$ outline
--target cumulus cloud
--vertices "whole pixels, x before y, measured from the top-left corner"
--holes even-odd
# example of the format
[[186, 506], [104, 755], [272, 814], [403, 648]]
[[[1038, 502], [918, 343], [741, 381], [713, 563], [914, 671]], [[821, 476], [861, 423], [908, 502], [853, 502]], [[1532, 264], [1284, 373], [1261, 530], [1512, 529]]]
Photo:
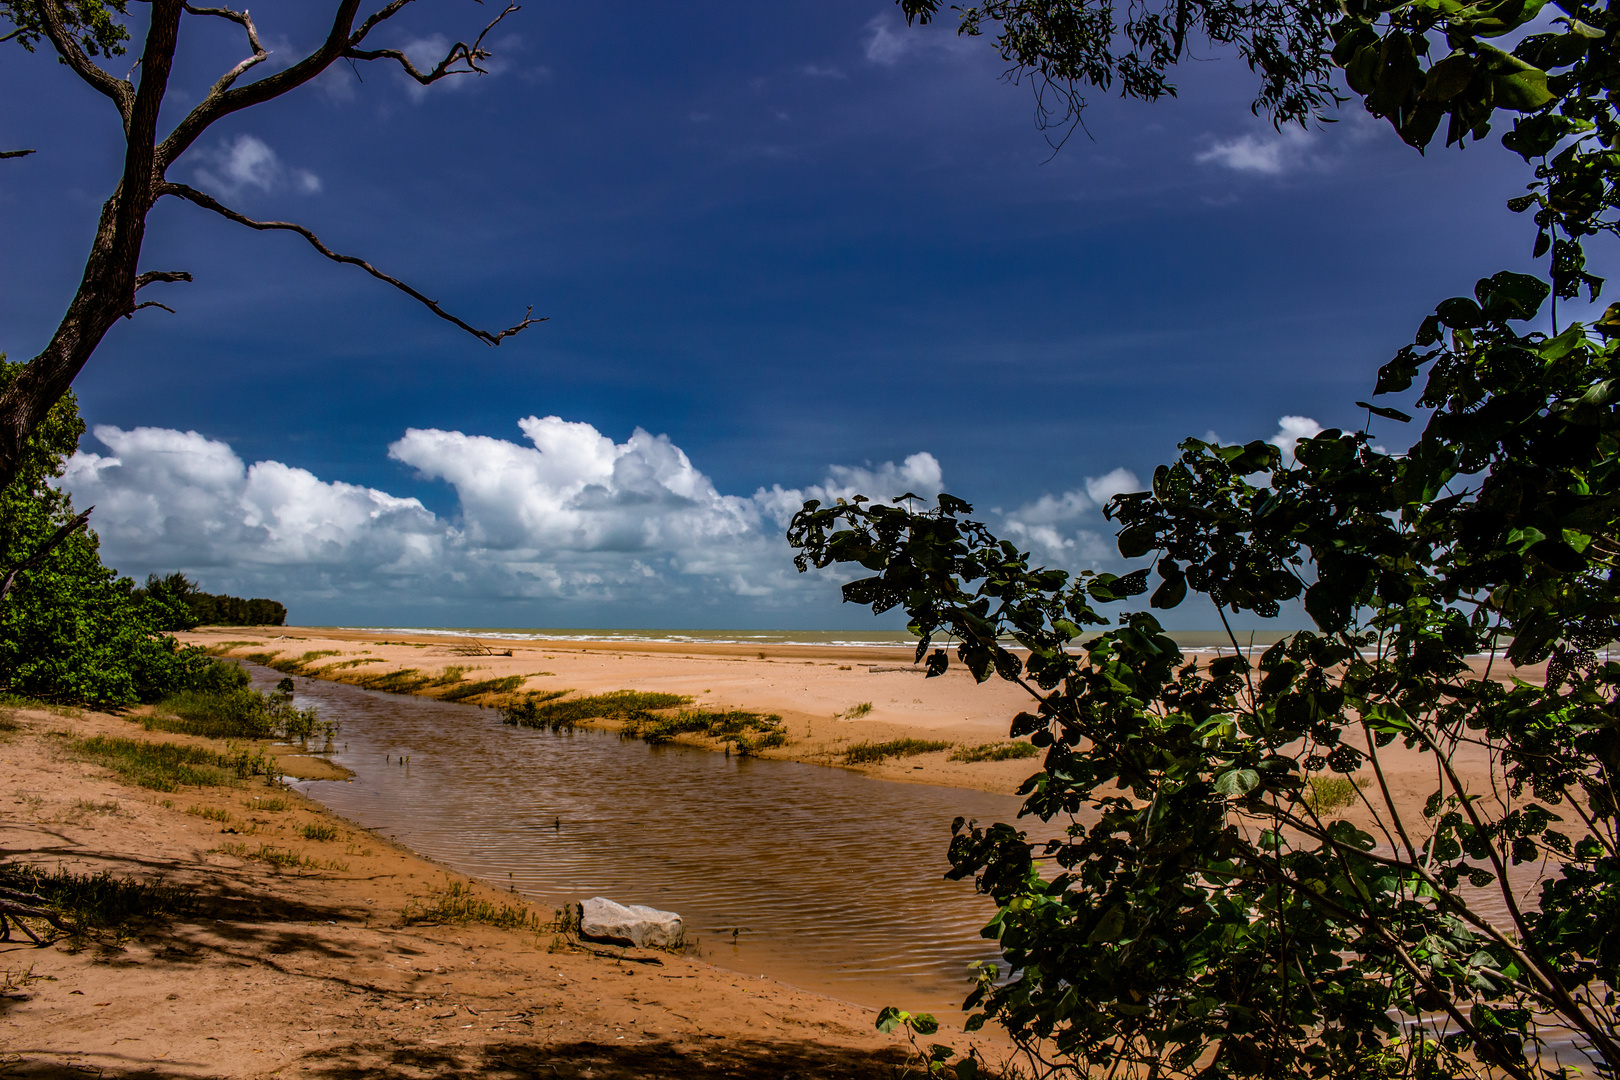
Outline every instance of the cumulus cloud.
[[202, 187], [232, 197], [250, 188], [266, 193], [290, 188], [304, 194], [317, 194], [321, 189], [321, 179], [309, 170], [286, 167], [272, 148], [262, 140], [250, 134], [241, 134], [233, 140], [223, 142], [213, 149], [198, 152], [202, 163], [195, 171], [195, 178]]
[[1316, 152], [1316, 135], [1296, 126], [1287, 126], [1283, 130], [1247, 134], [1231, 139], [1215, 141], [1205, 150], [1195, 155], [1195, 161], [1201, 164], [1213, 164], [1236, 172], [1270, 176], [1321, 166], [1323, 159]]
[[346, 606], [385, 608], [403, 598], [449, 604], [526, 599], [661, 604], [740, 597], [775, 607], [792, 602], [836, 603], [819, 576], [796, 574], [781, 530], [787, 519], [808, 498], [938, 492], [943, 479], [938, 461], [925, 452], [873, 466], [831, 467], [823, 482], [800, 489], [762, 488], [752, 496], [724, 495], [668, 437], [638, 429], [620, 444], [587, 424], [531, 415], [518, 422], [525, 442], [432, 429], [411, 429], [388, 447], [388, 456], [455, 490], [458, 511], [450, 517], [437, 516], [416, 499], [336, 481], [273, 460], [247, 464], [227, 443], [190, 431], [99, 426], [93, 431], [108, 453], [81, 450], [72, 457], [61, 481], [80, 505], [96, 505], [95, 523], [108, 562], [128, 574], [188, 570], [210, 586], [298, 600], [342, 598]]
[[891, 67], [914, 47], [915, 41], [903, 28], [887, 15], [874, 18], [866, 25], [867, 35], [864, 44], [864, 55], [869, 62]]
[[1141, 490], [1142, 486], [1135, 474], [1124, 468], [1117, 468], [1101, 476], [1086, 478], [1081, 486], [1058, 495], [1049, 494], [1004, 515], [1002, 528], [1007, 537], [1028, 548], [1041, 559], [1053, 564], [1073, 568], [1094, 568], [1118, 557], [1115, 549], [1098, 529], [1103, 525], [1100, 510], [1114, 495]]
[[1299, 440], [1313, 438], [1324, 430], [1313, 418], [1294, 415], [1285, 415], [1279, 419], [1279, 431], [1267, 440], [1281, 449], [1285, 466], [1293, 466], [1295, 449]]

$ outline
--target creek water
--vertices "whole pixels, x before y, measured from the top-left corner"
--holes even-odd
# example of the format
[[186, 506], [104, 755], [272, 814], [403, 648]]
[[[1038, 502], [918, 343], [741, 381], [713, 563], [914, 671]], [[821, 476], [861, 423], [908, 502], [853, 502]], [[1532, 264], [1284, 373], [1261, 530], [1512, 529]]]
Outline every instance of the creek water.
[[[596, 895], [678, 911], [698, 939], [702, 960], [746, 974], [762, 974], [859, 1004], [927, 1011], [958, 1021], [971, 961], [996, 959], [996, 949], [977, 934], [994, 910], [970, 883], [944, 880], [952, 819], [1014, 822], [1020, 800], [970, 790], [879, 781], [835, 768], [735, 757], [677, 746], [653, 747], [590, 730], [563, 734], [505, 726], [493, 710], [298, 678], [295, 700], [342, 724], [333, 759], [355, 773], [351, 781], [297, 781], [294, 786], [344, 816], [450, 867], [549, 906]], [[273, 687], [280, 673], [254, 667], [255, 686]]]

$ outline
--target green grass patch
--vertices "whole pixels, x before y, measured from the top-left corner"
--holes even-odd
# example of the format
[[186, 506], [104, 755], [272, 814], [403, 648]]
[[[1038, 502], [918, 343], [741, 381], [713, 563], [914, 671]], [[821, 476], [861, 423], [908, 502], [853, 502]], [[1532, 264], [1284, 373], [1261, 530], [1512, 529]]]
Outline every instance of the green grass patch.
[[563, 699], [569, 691], [536, 692], [499, 707], [503, 722], [518, 726], [549, 729], [555, 731], [567, 729], [590, 719], [626, 719], [637, 713], [675, 708], [691, 703], [691, 697], [675, 694], [621, 690], [603, 694]]
[[262, 843], [251, 849], [244, 843], [232, 842], [221, 846], [218, 851], [232, 856], [266, 863], [279, 868], [306, 869], [323, 869], [348, 871], [349, 864], [331, 860], [321, 860], [289, 850]]
[[368, 664], [385, 663], [384, 658], [372, 657], [360, 657], [323, 666], [322, 672], [330, 672], [347, 669]]
[[780, 715], [755, 713], [741, 710], [715, 711], [682, 709], [674, 716], [659, 716], [643, 710], [632, 713], [626, 717], [620, 733], [623, 738], [639, 738], [652, 745], [666, 743], [681, 735], [691, 734], [729, 742], [741, 755], [750, 756], [769, 748], [784, 745], [787, 741]]
[[301, 833], [305, 840], [324, 842], [336, 841], [340, 835], [339, 830], [332, 825], [321, 823], [309, 823], [302, 826]]
[[880, 743], [864, 742], [848, 747], [844, 753], [844, 764], [879, 764], [888, 757], [907, 757], [949, 749], [953, 744], [948, 741], [901, 738]]
[[0, 887], [40, 896], [72, 926], [87, 931], [116, 931], [136, 922], [188, 912], [195, 909], [196, 897], [193, 889], [115, 877], [106, 871], [96, 874], [77, 874], [59, 869], [52, 871], [25, 864], [0, 865]]
[[428, 686], [435, 677], [423, 674], [417, 669], [408, 668], [375, 674], [362, 674], [353, 681], [363, 688], [393, 693], [409, 694]]
[[465, 666], [449, 665], [437, 676], [433, 678], [426, 684], [430, 687], [450, 686], [464, 681], [465, 672], [470, 669]]
[[300, 709], [294, 706], [290, 695], [283, 693], [263, 693], [244, 686], [183, 691], [159, 702], [150, 715], [142, 719], [144, 728], [218, 739], [284, 739], [306, 742], [313, 738], [328, 743], [338, 732], [338, 722], [321, 720], [314, 708]]
[[444, 887], [431, 895], [426, 902], [412, 901], [404, 910], [403, 919], [407, 924], [416, 923], [460, 924], [475, 922], [506, 929], [527, 930], [538, 932], [554, 929], [556, 924], [555, 916], [547, 917], [529, 905], [520, 902], [498, 904], [478, 897], [470, 883], [447, 881]]
[[249, 641], [243, 640], [221, 642], [207, 648], [206, 651], [212, 656], [224, 656], [230, 649], [248, 647], [262, 647], [265, 643], [261, 641]]
[[860, 719], [870, 714], [873, 709], [873, 702], [862, 702], [851, 707], [840, 715], [845, 719]]
[[243, 806], [250, 809], [268, 812], [284, 812], [290, 808], [290, 801], [281, 797], [265, 797], [244, 801]]
[[264, 666], [272, 666], [272, 661], [281, 654], [279, 649], [274, 651], [253, 653], [248, 654], [244, 657], [247, 661]]
[[507, 694], [517, 690], [528, 676], [515, 675], [508, 677], [462, 682], [440, 695], [440, 700], [449, 701], [458, 701], [477, 696], [489, 694]]
[[1312, 776], [1307, 778], [1302, 798], [1306, 805], [1315, 813], [1326, 813], [1349, 805], [1356, 800], [1357, 789], [1367, 787], [1370, 781], [1365, 778], [1352, 779], [1341, 776]]
[[187, 808], [185, 812], [189, 815], [224, 824], [230, 823], [231, 814], [222, 808], [206, 807], [194, 805]]
[[341, 655], [341, 650], [310, 650], [295, 658], [278, 658], [264, 662], [267, 666], [287, 674], [301, 674], [306, 673], [311, 663], [322, 658]]
[[987, 761], [999, 761], [1030, 758], [1041, 753], [1038, 748], [1028, 742], [1010, 742], [981, 744], [975, 747], [959, 747], [950, 754], [949, 761], [967, 763]]
[[107, 767], [126, 782], [161, 792], [176, 792], [185, 787], [203, 787], [233, 784], [253, 776], [264, 776], [272, 781], [279, 779], [280, 773], [273, 759], [267, 756], [262, 747], [254, 749], [231, 747], [222, 752], [204, 748], [164, 742], [147, 742], [124, 738], [96, 736], [86, 739], [69, 739], [66, 749], [78, 759]]

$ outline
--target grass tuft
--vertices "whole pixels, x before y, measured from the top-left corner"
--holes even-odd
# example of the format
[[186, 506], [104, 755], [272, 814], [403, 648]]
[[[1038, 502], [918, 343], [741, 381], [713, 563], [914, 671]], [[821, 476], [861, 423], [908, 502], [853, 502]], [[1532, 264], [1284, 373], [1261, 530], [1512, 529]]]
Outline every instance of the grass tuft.
[[287, 674], [305, 674], [313, 662], [322, 658], [341, 655], [341, 650], [310, 650], [295, 659], [291, 658], [279, 658], [264, 662], [267, 666]]
[[0, 865], [0, 887], [40, 896], [71, 925], [87, 931], [118, 930], [133, 922], [183, 913], [194, 909], [196, 901], [194, 889], [113, 877], [110, 873], [77, 874], [59, 869], [51, 871], [25, 864]]
[[475, 681], [462, 682], [440, 695], [440, 700], [449, 701], [459, 701], [486, 694], [506, 694], [517, 690], [525, 680], [526, 676], [516, 675], [506, 677]]
[[879, 764], [888, 757], [907, 757], [949, 749], [953, 744], [948, 741], [901, 738], [880, 743], [864, 742], [848, 747], [845, 752], [845, 764]]
[[107, 767], [125, 781], [157, 791], [175, 792], [183, 788], [227, 785], [254, 776], [264, 776], [273, 781], [279, 779], [280, 773], [273, 758], [267, 756], [263, 748], [228, 747], [224, 752], [166, 742], [147, 742], [124, 738], [96, 736], [86, 739], [70, 739], [67, 745], [68, 752], [79, 759]]
[[1319, 814], [1329, 812], [1349, 805], [1356, 800], [1356, 788], [1366, 788], [1370, 782], [1367, 778], [1359, 778], [1353, 781], [1349, 777], [1335, 776], [1312, 776], [1307, 778], [1302, 798], [1306, 805], [1314, 812]]
[[873, 702], [863, 702], [853, 706], [841, 714], [842, 718], [847, 719], [860, 719], [870, 714], [873, 709]]
[[667, 743], [680, 735], [692, 734], [729, 742], [741, 756], [755, 756], [762, 750], [783, 745], [788, 741], [780, 716], [739, 710], [713, 711], [681, 709], [675, 716], [657, 716], [647, 711], [639, 711], [627, 717], [620, 733], [623, 738], [639, 738], [652, 745]]
[[1039, 754], [1039, 749], [1030, 743], [1013, 741], [1002, 743], [989, 743], [970, 748], [960, 747], [951, 753], [948, 761], [970, 763], [985, 761], [999, 761], [1030, 758]]
[[572, 728], [585, 721], [593, 719], [626, 719], [637, 713], [674, 708], [690, 703], [691, 697], [676, 694], [623, 690], [562, 700], [570, 691], [533, 692], [520, 700], [507, 703], [498, 709], [503, 722], [511, 725], [559, 731]]
[[413, 902], [406, 907], [402, 917], [405, 923], [436, 923], [462, 924], [472, 922], [482, 923], [504, 929], [530, 930], [540, 932], [557, 928], [555, 916], [549, 918], [524, 903], [500, 904], [478, 897], [470, 883], [447, 881], [444, 887], [431, 895], [426, 903]]
[[340, 835], [339, 830], [332, 825], [321, 823], [308, 823], [302, 827], [301, 832], [304, 839], [313, 841], [328, 842], [337, 840]]
[[231, 822], [231, 814], [222, 808], [206, 807], [197, 804], [187, 808], [185, 812], [189, 815], [224, 824]]

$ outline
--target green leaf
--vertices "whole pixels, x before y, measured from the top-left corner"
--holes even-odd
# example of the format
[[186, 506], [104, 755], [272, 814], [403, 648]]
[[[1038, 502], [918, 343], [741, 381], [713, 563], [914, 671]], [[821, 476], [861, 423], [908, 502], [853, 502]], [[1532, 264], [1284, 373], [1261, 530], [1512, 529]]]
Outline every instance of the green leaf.
[[904, 1013], [892, 1006], [886, 1006], [879, 1012], [876, 1023], [876, 1029], [881, 1032], [887, 1034], [892, 1032], [909, 1018], [909, 1014]]
[[1228, 797], [1238, 797], [1246, 795], [1259, 785], [1259, 776], [1256, 770], [1244, 768], [1228, 770], [1217, 777], [1214, 787], [1218, 793]]
[[1363, 408], [1375, 415], [1400, 422], [1410, 422], [1413, 418], [1408, 414], [1393, 408], [1376, 406], [1364, 401], [1356, 401], [1355, 403], [1358, 407]]

